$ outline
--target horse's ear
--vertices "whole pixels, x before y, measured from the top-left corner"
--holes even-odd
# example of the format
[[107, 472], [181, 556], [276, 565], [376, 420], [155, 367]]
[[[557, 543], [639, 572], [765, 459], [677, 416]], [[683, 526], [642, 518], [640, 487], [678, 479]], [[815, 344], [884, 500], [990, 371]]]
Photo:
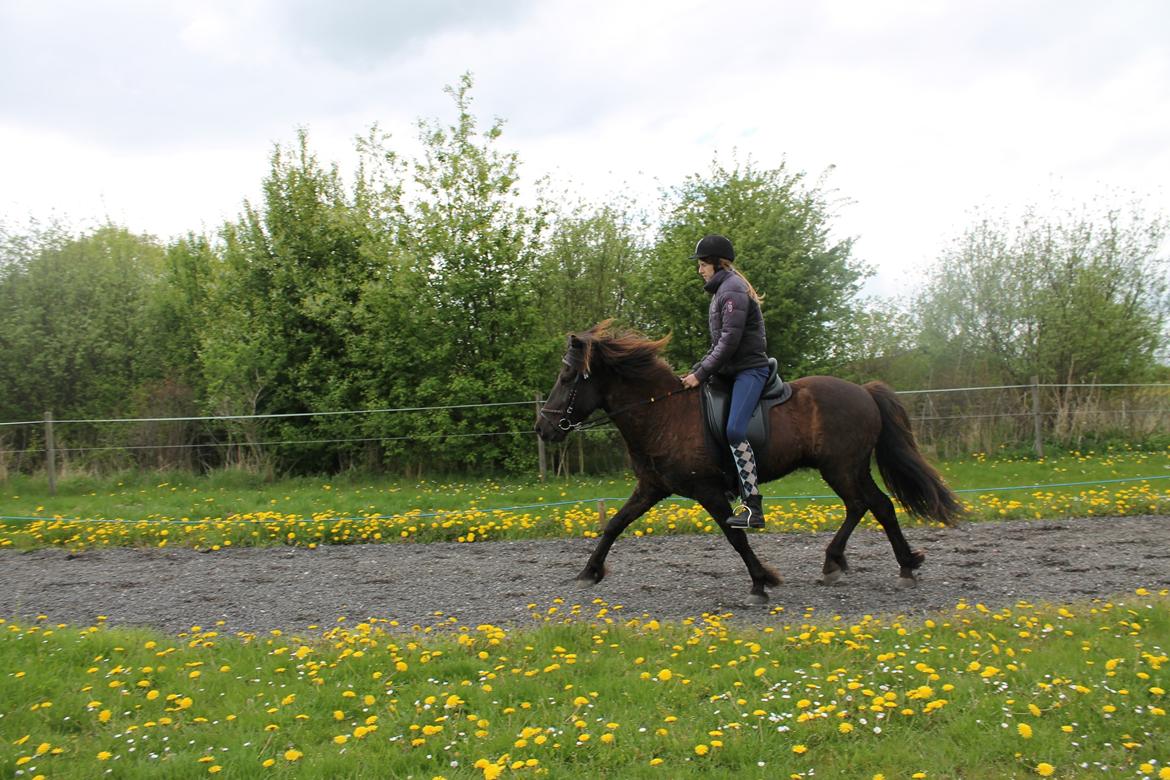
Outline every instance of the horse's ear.
[[584, 341], [580, 339], [577, 335], [573, 334], [569, 334], [568, 339], [569, 344], [570, 348], [579, 348], [584, 346]]

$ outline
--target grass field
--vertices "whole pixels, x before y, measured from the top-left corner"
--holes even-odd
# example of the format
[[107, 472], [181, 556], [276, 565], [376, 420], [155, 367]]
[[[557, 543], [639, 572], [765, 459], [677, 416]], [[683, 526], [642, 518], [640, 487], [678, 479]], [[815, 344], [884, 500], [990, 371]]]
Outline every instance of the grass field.
[[[217, 626], [195, 626], [176, 636], [148, 630], [0, 619], [0, 776], [21, 778], [364, 777], [427, 778], [560, 777], [914, 778], [1105, 777], [1170, 778], [1169, 688], [1170, 592], [1150, 587], [1111, 601], [990, 609], [968, 602], [928, 619], [776, 613], [773, 628], [743, 628], [717, 613], [669, 623], [604, 602], [530, 604], [531, 628], [461, 625], [440, 614], [430, 626], [404, 626], [357, 616], [295, 636], [280, 631], [222, 636]], [[598, 498], [624, 496], [628, 481], [576, 479], [546, 483], [297, 481], [253, 485], [240, 474], [201, 479], [128, 477], [108, 483], [68, 480], [52, 500], [35, 480], [4, 482], [0, 514], [18, 518], [0, 524], [0, 544], [7, 546], [306, 544], [442, 539], [471, 540], [595, 533]], [[977, 456], [941, 467], [977, 519], [1166, 512], [1170, 505], [1170, 452], [1072, 453], [1042, 461]], [[796, 475], [772, 486], [771, 530], [797, 532], [839, 523], [840, 508], [825, 492], [813, 475]], [[642, 533], [713, 532], [708, 519], [684, 503], [662, 508], [630, 530]], [[562, 501], [582, 504], [522, 509], [500, 508]], [[1001, 489], [1072, 482], [1069, 487]]]
[[774, 629], [730, 629], [725, 615], [704, 615], [670, 626], [646, 616], [623, 616], [619, 604], [530, 605], [534, 628], [509, 632], [489, 625], [461, 626], [437, 616], [438, 629], [343, 621], [308, 635], [219, 635], [213, 626], [196, 627], [176, 637], [144, 630], [55, 626], [46, 621], [0, 624], [0, 775], [32, 778], [157, 777], [499, 777], [851, 777], [855, 778], [1170, 777], [1170, 727], [1166, 718], [1170, 598], [1142, 589], [1120, 600], [1059, 607], [1020, 604], [994, 612], [973, 603], [920, 623], [868, 617], [853, 623], [826, 616], [795, 615]]
[[[0, 547], [28, 548], [52, 545], [79, 548], [116, 545], [161, 546], [177, 544], [205, 549], [262, 544], [308, 545], [400, 541], [473, 541], [596, 535], [603, 510], [611, 515], [633, 486], [629, 478], [577, 477], [553, 480], [403, 481], [342, 476], [335, 479], [296, 479], [264, 484], [242, 473], [220, 473], [210, 476], [136, 474], [106, 481], [82, 477], [63, 480], [51, 498], [43, 479], [12, 478], [0, 484]], [[940, 469], [968, 507], [970, 520], [1138, 514], [1170, 512], [1170, 451], [1115, 450], [1101, 453], [1067, 453], [1041, 460], [980, 455], [941, 464]], [[769, 531], [809, 531], [837, 527], [844, 509], [814, 472], [799, 472], [768, 486]], [[635, 534], [718, 532], [708, 516], [690, 500], [663, 502], [629, 530]]]

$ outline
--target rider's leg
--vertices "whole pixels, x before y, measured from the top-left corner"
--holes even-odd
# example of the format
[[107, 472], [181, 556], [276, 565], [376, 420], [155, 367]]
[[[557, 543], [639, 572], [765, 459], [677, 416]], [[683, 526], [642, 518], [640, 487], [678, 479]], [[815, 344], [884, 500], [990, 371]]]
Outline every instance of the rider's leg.
[[729, 520], [731, 527], [763, 528], [764, 524], [762, 497], [759, 491], [759, 470], [753, 449], [747, 439], [748, 422], [757, 405], [768, 374], [768, 367], [749, 369], [741, 372], [736, 376], [731, 395], [729, 417], [726, 432], [739, 479], [743, 504]]

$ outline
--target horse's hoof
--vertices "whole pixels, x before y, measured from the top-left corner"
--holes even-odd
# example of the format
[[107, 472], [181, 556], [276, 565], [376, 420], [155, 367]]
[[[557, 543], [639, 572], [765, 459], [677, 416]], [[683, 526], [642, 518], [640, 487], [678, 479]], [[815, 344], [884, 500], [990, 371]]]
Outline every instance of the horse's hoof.
[[749, 593], [745, 600], [745, 606], [751, 607], [752, 606], [759, 606], [766, 605], [769, 601], [769, 597], [765, 594]]
[[577, 588], [584, 590], [594, 587], [598, 582], [591, 577], [584, 576], [582, 577], [578, 577], [573, 581]]
[[919, 578], [912, 570], [903, 569], [901, 574], [898, 579], [898, 588], [912, 588], [917, 586]]
[[821, 579], [817, 581], [819, 585], [830, 586], [836, 584], [842, 579], [842, 571], [838, 569], [831, 572], [825, 573]]

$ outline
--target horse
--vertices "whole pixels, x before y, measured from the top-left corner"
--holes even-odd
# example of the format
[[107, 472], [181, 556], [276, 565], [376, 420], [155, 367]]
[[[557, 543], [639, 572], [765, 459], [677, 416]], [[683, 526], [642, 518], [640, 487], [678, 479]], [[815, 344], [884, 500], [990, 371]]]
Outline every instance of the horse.
[[[584, 426], [590, 415], [600, 408], [623, 437], [636, 478], [634, 492], [606, 524], [587, 563], [575, 579], [583, 585], [595, 585], [607, 575], [606, 558], [614, 542], [630, 524], [670, 494], [694, 499], [710, 514], [747, 567], [751, 582], [747, 605], [767, 604], [767, 588], [781, 584], [781, 576], [758, 560], [744, 531], [727, 525], [732, 511], [725, 473], [706, 443], [698, 393], [683, 389], [680, 379], [660, 355], [670, 336], [655, 341], [632, 331], [616, 331], [608, 319], [587, 331], [571, 334], [555, 384], [537, 416], [536, 431], [544, 441], [557, 442]], [[791, 381], [792, 397], [770, 409], [770, 438], [767, 456], [759, 460], [760, 483], [775, 480], [799, 468], [815, 468], [845, 504], [845, 520], [826, 548], [821, 583], [834, 584], [848, 571], [845, 549], [848, 539], [867, 511], [872, 512], [891, 543], [899, 568], [899, 585], [915, 585], [926, 553], [911, 548], [901, 530], [892, 501], [874, 482], [870, 466], [873, 456], [886, 487], [911, 515], [953, 526], [963, 511], [959, 500], [918, 450], [907, 413], [892, 389], [880, 381], [861, 385], [829, 376], [809, 376]]]

